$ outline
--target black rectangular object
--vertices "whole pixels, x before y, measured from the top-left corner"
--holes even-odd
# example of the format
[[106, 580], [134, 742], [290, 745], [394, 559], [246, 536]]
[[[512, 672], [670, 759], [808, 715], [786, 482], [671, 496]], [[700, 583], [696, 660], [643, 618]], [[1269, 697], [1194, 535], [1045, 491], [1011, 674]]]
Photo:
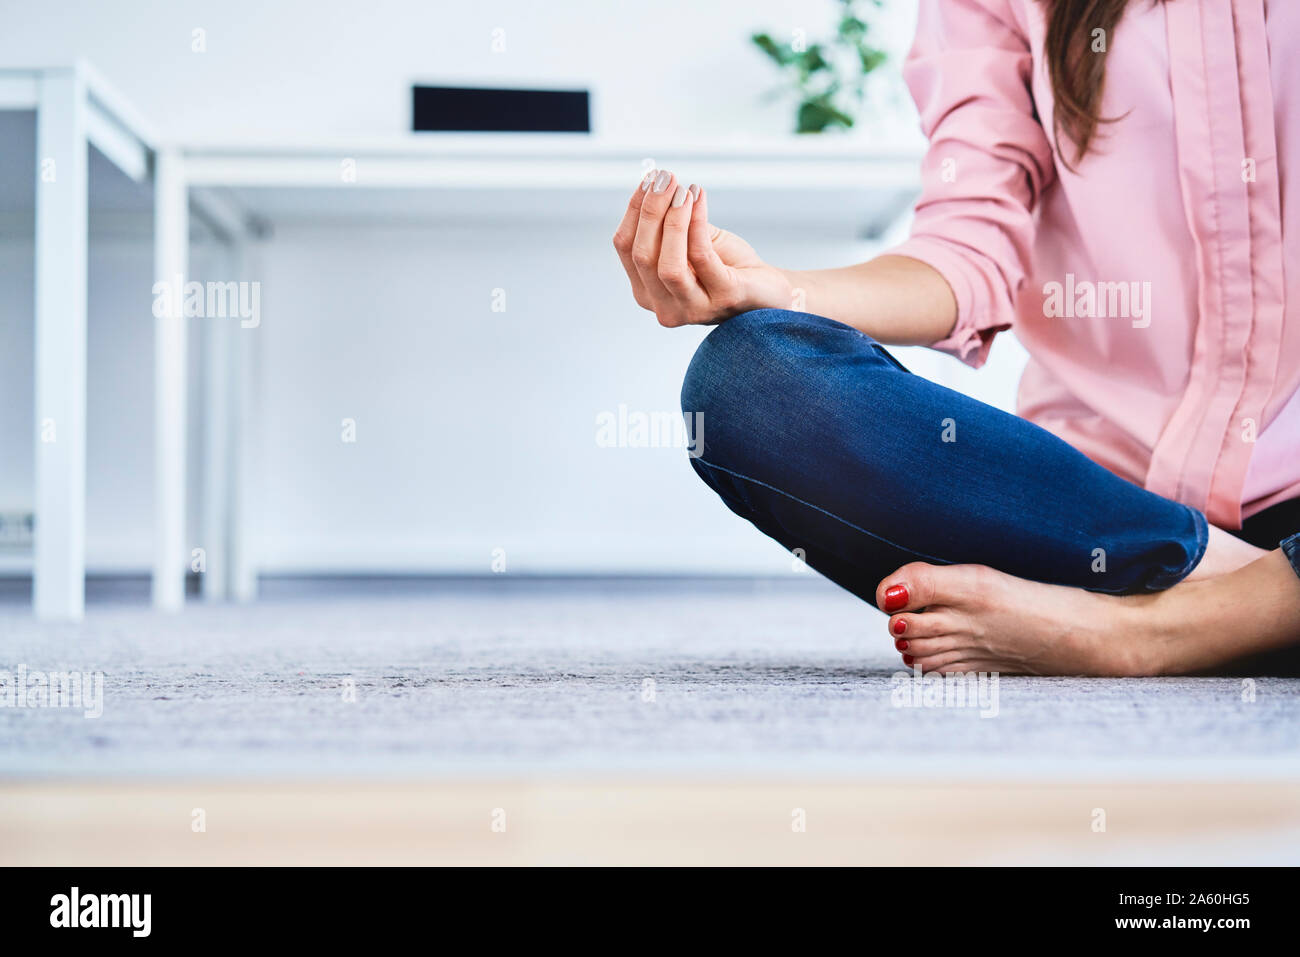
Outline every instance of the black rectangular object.
[[589, 93], [584, 91], [529, 90], [422, 86], [413, 86], [412, 127], [414, 131], [473, 132], [590, 132]]

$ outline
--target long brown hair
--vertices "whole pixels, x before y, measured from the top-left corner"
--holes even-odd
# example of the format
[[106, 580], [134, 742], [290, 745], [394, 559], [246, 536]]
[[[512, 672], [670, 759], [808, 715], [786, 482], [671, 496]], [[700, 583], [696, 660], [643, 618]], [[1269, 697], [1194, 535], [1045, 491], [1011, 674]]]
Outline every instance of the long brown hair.
[[[1055, 105], [1053, 132], [1061, 160], [1071, 169], [1085, 156], [1093, 144], [1099, 124], [1113, 122], [1117, 117], [1106, 118], [1100, 115], [1107, 52], [1116, 27], [1130, 0], [1042, 0], [1046, 10], [1047, 25], [1044, 47]], [[1073, 147], [1073, 156], [1068, 158], [1061, 142], [1061, 133], [1069, 139]], [[1097, 37], [1103, 42], [1098, 50]]]

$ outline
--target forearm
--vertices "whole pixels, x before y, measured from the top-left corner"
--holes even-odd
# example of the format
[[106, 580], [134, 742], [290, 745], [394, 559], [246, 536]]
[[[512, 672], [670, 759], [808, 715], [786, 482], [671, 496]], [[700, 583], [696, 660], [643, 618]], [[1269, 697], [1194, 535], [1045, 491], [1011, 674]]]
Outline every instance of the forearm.
[[805, 271], [783, 270], [764, 261], [747, 241], [708, 222], [707, 192], [697, 186], [686, 187], [669, 171], [653, 171], [635, 188], [612, 241], [629, 280], [637, 303], [655, 314], [662, 326], [716, 324], [744, 311], [766, 308], [804, 310], [851, 325], [887, 345], [932, 345], [948, 337], [957, 320], [956, 298], [944, 277], [928, 264], [905, 256], [886, 255], [858, 265], [835, 269]]
[[885, 255], [861, 264], [835, 269], [804, 271], [782, 270], [795, 292], [795, 300], [799, 308], [853, 326], [884, 344], [901, 345], [931, 345], [946, 338], [954, 327], [957, 316], [956, 300], [949, 285], [939, 272], [921, 261], [902, 256]]

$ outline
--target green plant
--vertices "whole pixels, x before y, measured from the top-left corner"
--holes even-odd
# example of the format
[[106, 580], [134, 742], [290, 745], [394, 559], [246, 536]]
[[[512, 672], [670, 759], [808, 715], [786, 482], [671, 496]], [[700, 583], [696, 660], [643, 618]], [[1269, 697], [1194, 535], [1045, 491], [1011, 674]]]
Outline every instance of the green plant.
[[766, 32], [752, 35], [751, 41], [779, 67], [786, 81], [776, 93], [795, 92], [799, 99], [796, 117], [796, 133], [817, 133], [832, 127], [852, 128], [863, 100], [867, 76], [885, 62], [888, 54], [868, 42], [870, 8], [881, 8], [883, 0], [837, 0], [839, 16], [835, 35], [827, 41], [807, 43], [802, 31], [795, 30], [789, 43], [779, 43]]

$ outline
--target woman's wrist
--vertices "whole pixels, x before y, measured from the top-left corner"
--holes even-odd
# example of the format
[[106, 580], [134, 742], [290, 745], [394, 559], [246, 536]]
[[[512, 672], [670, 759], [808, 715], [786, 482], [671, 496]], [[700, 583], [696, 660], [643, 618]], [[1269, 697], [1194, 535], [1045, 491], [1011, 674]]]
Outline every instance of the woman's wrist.
[[742, 305], [744, 311], [763, 308], [789, 309], [802, 310], [800, 291], [794, 278], [794, 272], [765, 264], [746, 271], [750, 273], [746, 286], [746, 292]]

